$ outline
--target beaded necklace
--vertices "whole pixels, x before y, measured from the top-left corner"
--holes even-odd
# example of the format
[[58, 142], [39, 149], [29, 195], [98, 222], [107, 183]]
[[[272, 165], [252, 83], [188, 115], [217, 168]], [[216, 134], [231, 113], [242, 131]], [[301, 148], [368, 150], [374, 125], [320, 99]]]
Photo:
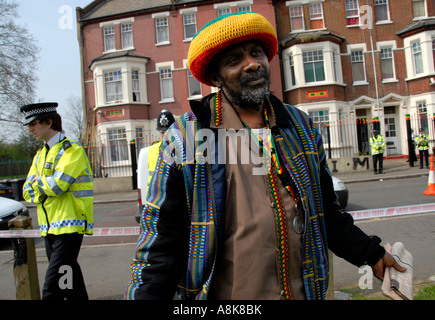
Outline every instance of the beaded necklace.
[[[283, 170], [279, 162], [279, 158], [276, 153], [277, 151], [270, 129], [269, 121], [267, 112], [267, 108], [264, 108], [264, 118], [269, 132], [265, 135], [266, 141], [264, 142], [262, 138], [249, 128], [241, 118], [229, 99], [227, 99], [239, 117], [244, 126], [249, 130], [252, 135], [258, 139], [259, 144], [263, 151], [263, 155], [266, 155], [263, 165], [266, 175], [267, 183], [271, 200], [271, 205], [274, 211], [274, 218], [276, 233], [276, 242], [278, 254], [278, 264], [279, 276], [281, 284], [281, 295], [283, 299], [292, 299], [293, 295], [291, 286], [290, 275], [290, 271], [288, 221], [287, 216], [280, 192], [279, 187], [279, 182], [277, 176], [282, 174]], [[221, 90], [215, 96], [214, 102], [215, 118], [215, 122], [216, 126], [222, 122], [222, 99]], [[296, 206], [296, 196], [289, 184], [285, 188], [291, 195]], [[272, 107], [271, 110], [274, 117]]]

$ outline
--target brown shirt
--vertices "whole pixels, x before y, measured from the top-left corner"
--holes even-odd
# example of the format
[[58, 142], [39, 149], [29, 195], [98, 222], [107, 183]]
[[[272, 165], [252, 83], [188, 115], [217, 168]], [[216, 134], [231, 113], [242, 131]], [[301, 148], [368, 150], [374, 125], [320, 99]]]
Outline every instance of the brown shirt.
[[[281, 292], [278, 274], [276, 236], [274, 218], [274, 213], [265, 174], [257, 174], [264, 171], [258, 161], [258, 147], [253, 147], [248, 130], [244, 127], [237, 114], [229, 105], [223, 103], [222, 114], [223, 123], [218, 129], [235, 129], [238, 134], [227, 132], [226, 151], [226, 163], [227, 195], [224, 236], [223, 242], [217, 262], [209, 299], [232, 300], [281, 299]], [[299, 299], [305, 299], [302, 276], [301, 259], [301, 236], [294, 231], [292, 224], [295, 213], [295, 208], [293, 199], [280, 182], [280, 190], [289, 223], [289, 236], [291, 284], [294, 298]], [[212, 119], [214, 119], [214, 110], [212, 105]], [[213, 122], [210, 127], [215, 127]]]

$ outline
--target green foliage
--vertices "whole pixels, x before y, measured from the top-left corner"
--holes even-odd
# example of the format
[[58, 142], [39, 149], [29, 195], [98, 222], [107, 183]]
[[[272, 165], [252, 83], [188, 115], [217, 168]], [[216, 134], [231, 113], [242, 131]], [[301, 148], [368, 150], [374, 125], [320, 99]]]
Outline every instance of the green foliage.
[[33, 158], [36, 152], [44, 143], [36, 141], [30, 133], [28, 133], [20, 136], [15, 142], [9, 143], [4, 142], [0, 142], [0, 161], [9, 160], [17, 160]]

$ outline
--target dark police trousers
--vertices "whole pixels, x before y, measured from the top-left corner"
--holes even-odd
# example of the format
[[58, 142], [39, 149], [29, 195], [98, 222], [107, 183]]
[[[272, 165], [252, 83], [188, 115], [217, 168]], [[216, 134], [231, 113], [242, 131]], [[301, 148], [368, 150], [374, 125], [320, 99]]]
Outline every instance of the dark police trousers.
[[57, 235], [48, 234], [45, 238], [46, 253], [49, 261], [49, 265], [46, 274], [44, 286], [42, 292], [42, 300], [88, 300], [88, 296], [81, 269], [77, 261], [81, 245], [83, 238], [83, 234], [74, 233]]

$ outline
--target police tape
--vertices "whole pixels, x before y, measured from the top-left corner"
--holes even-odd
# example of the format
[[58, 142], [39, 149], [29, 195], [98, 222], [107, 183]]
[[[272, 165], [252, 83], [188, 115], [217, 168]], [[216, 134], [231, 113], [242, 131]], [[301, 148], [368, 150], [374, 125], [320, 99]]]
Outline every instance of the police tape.
[[[94, 229], [92, 237], [97, 236], [95, 237], [104, 236], [138, 236], [140, 229], [138, 225], [137, 227], [116, 227], [98, 228]], [[40, 230], [36, 229], [29, 229], [27, 230], [16, 230], [0, 231], [0, 239], [3, 238], [37, 238], [41, 237]]]
[[426, 204], [421, 204], [404, 206], [375, 209], [364, 210], [354, 211], [347, 212], [352, 216], [354, 220], [358, 220], [378, 218], [392, 217], [396, 216], [417, 214], [424, 213], [430, 213], [435, 212], [435, 203], [430, 203]]
[[[352, 216], [354, 220], [360, 220], [378, 218], [390, 217], [426, 213], [431, 213], [435, 212], [435, 203], [431, 203], [427, 204], [411, 205], [405, 206], [393, 207], [377, 209], [373, 209], [354, 211], [347, 212]], [[140, 231], [140, 226], [135, 227], [109, 227], [97, 228], [93, 230], [93, 237], [106, 236], [138, 236]], [[28, 230], [16, 230], [0, 231], [0, 238], [37, 238], [41, 237], [39, 229], [30, 229]]]

